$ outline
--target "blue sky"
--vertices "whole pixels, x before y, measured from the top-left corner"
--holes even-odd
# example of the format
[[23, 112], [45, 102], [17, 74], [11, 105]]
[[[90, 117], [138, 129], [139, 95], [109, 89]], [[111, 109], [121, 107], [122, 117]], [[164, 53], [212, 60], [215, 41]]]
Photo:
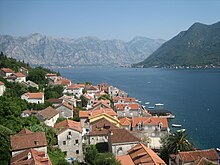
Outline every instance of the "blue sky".
[[181, 31], [186, 30], [195, 22], [199, 22], [207, 24], [211, 24], [220, 21], [220, 1], [216, 0], [105, 0], [37, 0], [0, 0], [0, 34], [19, 35], [25, 36], [36, 32], [52, 36], [59, 37], [77, 38], [85, 36], [94, 36], [103, 39], [121, 39], [127, 41], [136, 36], [143, 36], [151, 38], [160, 38], [168, 40], [176, 35]]

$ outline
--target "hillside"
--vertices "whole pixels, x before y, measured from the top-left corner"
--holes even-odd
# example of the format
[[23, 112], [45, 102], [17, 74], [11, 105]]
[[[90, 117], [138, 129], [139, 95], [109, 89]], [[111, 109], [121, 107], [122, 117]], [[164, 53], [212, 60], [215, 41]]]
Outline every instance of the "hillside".
[[191, 26], [187, 31], [182, 31], [176, 36], [170, 40], [166, 42], [161, 46], [145, 60], [133, 66], [154, 67], [166, 67], [183, 66], [192, 67], [197, 65], [199, 66], [203, 66], [207, 65], [212, 66], [220, 66], [220, 22], [210, 25], [200, 24], [202, 23], [196, 23]]
[[101, 40], [97, 38], [93, 37], [84, 37], [76, 39], [60, 38], [51, 37], [35, 33], [25, 37], [17, 37], [6, 35], [0, 35], [0, 51], [4, 52], [7, 56], [15, 58], [19, 60], [23, 60], [28, 63], [32, 65], [54, 65], [58, 66], [79, 65], [119, 65], [130, 64], [135, 62], [139, 62], [145, 59], [163, 43], [164, 43], [164, 40], [156, 40], [150, 39], [143, 37], [135, 37], [132, 41], [126, 42], [119, 40]]

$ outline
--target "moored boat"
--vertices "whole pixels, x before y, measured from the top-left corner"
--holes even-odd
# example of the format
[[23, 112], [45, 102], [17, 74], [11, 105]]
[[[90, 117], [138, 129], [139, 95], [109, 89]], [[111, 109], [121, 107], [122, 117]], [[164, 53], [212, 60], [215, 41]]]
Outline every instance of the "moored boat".
[[186, 129], [180, 129], [175, 132], [185, 132]]
[[183, 125], [177, 124], [172, 124], [172, 127], [181, 127]]

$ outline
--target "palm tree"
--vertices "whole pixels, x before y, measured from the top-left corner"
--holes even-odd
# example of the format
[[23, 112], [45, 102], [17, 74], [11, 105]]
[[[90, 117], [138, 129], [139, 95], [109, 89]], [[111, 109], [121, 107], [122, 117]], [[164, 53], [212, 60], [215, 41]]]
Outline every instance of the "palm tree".
[[161, 157], [162, 157], [164, 161], [168, 163], [169, 159], [169, 155], [172, 154], [176, 154], [181, 151], [190, 151], [194, 150], [194, 147], [192, 143], [187, 140], [188, 138], [184, 131], [178, 131], [180, 132], [176, 132], [165, 137], [161, 140], [162, 146]]
[[194, 149], [194, 147], [192, 143], [187, 140], [188, 139], [187, 136], [184, 131], [180, 131], [170, 135], [169, 136], [167, 140], [166, 148], [168, 149], [168, 153], [171, 154], [175, 154], [181, 151], [190, 151]]

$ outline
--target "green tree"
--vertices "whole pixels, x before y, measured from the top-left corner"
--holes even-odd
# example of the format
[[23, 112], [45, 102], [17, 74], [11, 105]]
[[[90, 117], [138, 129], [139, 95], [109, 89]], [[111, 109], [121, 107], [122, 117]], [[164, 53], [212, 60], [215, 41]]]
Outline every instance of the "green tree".
[[176, 154], [180, 151], [190, 151], [194, 150], [194, 147], [192, 143], [188, 141], [188, 138], [184, 131], [179, 131], [181, 132], [176, 132], [172, 134], [169, 135], [161, 140], [162, 144], [162, 146], [161, 157], [168, 163], [170, 153], [171, 154]]
[[97, 154], [97, 155], [94, 162], [95, 162], [95, 165], [120, 165], [121, 163], [117, 160], [116, 160], [115, 156], [111, 153], [101, 153]]
[[62, 85], [57, 85], [53, 86], [49, 85], [51, 86], [46, 87], [44, 93], [45, 91], [45, 99], [56, 98], [58, 98], [62, 96], [63, 94], [63, 89], [64, 89]]
[[69, 165], [69, 164], [65, 159], [66, 156], [64, 152], [63, 152], [58, 148], [50, 148], [52, 149], [48, 150], [48, 154], [51, 161], [53, 165]]
[[48, 81], [45, 76], [46, 76], [47, 73], [44, 68], [40, 67], [35, 68], [31, 69], [30, 68], [29, 73], [27, 79], [32, 81], [38, 84], [47, 84], [48, 82]]
[[94, 161], [98, 153], [98, 150], [97, 150], [95, 145], [91, 145], [86, 148], [85, 157], [85, 162], [89, 164], [94, 165]]

